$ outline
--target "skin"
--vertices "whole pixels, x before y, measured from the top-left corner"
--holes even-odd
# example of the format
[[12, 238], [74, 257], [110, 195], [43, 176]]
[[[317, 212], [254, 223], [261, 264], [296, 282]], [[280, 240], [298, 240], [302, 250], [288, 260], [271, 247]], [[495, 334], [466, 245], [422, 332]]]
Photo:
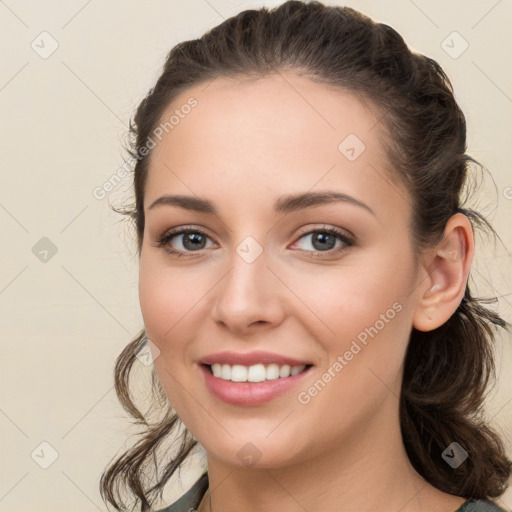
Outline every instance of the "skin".
[[[378, 115], [354, 96], [289, 72], [254, 80], [233, 80], [222, 78], [190, 88], [173, 101], [163, 119], [193, 96], [199, 104], [153, 148], [144, 198], [146, 221], [140, 258], [140, 303], [148, 337], [160, 351], [154, 366], [173, 408], [207, 452], [213, 511], [330, 511], [359, 512], [381, 510], [408, 512], [456, 510], [465, 499], [438, 491], [419, 476], [406, 456], [399, 428], [398, 403], [404, 356], [412, 326], [427, 332], [446, 322], [462, 299], [475, 246], [468, 218], [458, 213], [449, 220], [441, 244], [420, 254], [417, 265], [410, 235], [411, 199], [396, 177], [387, 173], [388, 160], [382, 146], [383, 128]], [[198, 370], [197, 359], [222, 350], [241, 352], [264, 350], [313, 362], [315, 366], [304, 384], [261, 406], [243, 407], [224, 403], [208, 391]], [[299, 402], [296, 396], [318, 380], [366, 327], [372, 326], [397, 302], [402, 308], [307, 405]], [[272, 212], [273, 202], [282, 195], [320, 190], [343, 192], [366, 204], [374, 213], [346, 201], [319, 205], [282, 215]], [[203, 250], [186, 249], [179, 234], [166, 246], [185, 253], [181, 258], [158, 245], [158, 238], [171, 229], [187, 224], [207, 234]], [[178, 194], [209, 199], [217, 208], [217, 215], [195, 212], [169, 205], [148, 207], [163, 194]], [[323, 254], [310, 233], [335, 226], [356, 239], [351, 247], [336, 239]], [[337, 149], [348, 134], [356, 134], [366, 148], [353, 162]], [[254, 238], [264, 252], [250, 264], [236, 253], [236, 248], [248, 235]], [[250, 441], [261, 457], [250, 467], [236, 454]], [[208, 492], [198, 510], [209, 510]]]

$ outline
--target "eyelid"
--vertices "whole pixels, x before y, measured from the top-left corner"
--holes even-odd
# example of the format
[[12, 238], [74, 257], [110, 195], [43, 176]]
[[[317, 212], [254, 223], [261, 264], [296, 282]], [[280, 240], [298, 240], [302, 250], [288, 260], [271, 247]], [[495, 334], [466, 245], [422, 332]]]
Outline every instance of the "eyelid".
[[[297, 250], [314, 255], [323, 254], [331, 256], [342, 252], [355, 244], [355, 236], [348, 230], [324, 224], [320, 226], [314, 227], [307, 226], [299, 230], [292, 245], [294, 245], [304, 236], [316, 233], [328, 233], [338, 238], [342, 241], [344, 246], [340, 248], [323, 251], [309, 251], [302, 249]], [[198, 233], [213, 241], [217, 245], [213, 238], [208, 234], [204, 228], [197, 227], [193, 225], [183, 225], [166, 231], [156, 239], [157, 247], [161, 247], [165, 249], [170, 253], [178, 256], [200, 254], [207, 249], [200, 249], [196, 251], [183, 251], [175, 249], [169, 249], [166, 246], [174, 236], [178, 236], [190, 232]]]
[[341, 228], [325, 224], [318, 227], [307, 227], [298, 234], [296, 236], [296, 240], [292, 245], [296, 245], [303, 237], [318, 233], [326, 233], [342, 241], [342, 246], [337, 248], [330, 249], [325, 251], [313, 250], [295, 249], [302, 253], [304, 253], [311, 257], [316, 259], [340, 256], [356, 244], [356, 239], [353, 234]]
[[302, 231], [302, 227], [296, 237], [298, 239], [307, 234], [318, 232], [328, 232], [340, 237], [351, 243], [355, 243], [356, 238], [355, 235], [346, 229], [337, 227], [332, 225], [323, 224], [313, 228], [306, 226]]
[[[163, 247], [168, 244], [173, 237], [177, 236], [191, 232], [200, 234], [211, 240], [216, 243], [211, 236], [207, 233], [205, 229], [192, 225], [184, 225], [182, 226], [176, 227], [165, 231], [162, 235], [157, 236], [156, 241], [158, 247]], [[189, 254], [200, 253], [203, 249], [196, 251], [182, 251], [174, 249], [172, 250], [166, 249], [169, 251], [167, 252], [183, 254], [187, 253]]]

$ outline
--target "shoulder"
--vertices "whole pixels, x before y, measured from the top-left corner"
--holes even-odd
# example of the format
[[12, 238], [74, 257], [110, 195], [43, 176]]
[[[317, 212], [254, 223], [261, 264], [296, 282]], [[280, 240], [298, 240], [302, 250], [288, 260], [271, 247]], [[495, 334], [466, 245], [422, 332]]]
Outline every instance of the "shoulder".
[[[206, 471], [201, 476], [183, 496], [169, 506], [155, 512], [194, 512], [198, 507], [208, 487], [208, 475]], [[488, 500], [479, 500], [469, 499], [455, 512], [508, 512], [496, 504]]]
[[494, 503], [488, 500], [477, 500], [469, 499], [455, 512], [506, 512], [506, 510], [500, 507]]
[[201, 476], [185, 494], [172, 504], [164, 509], [155, 512], [192, 512], [196, 510], [204, 495], [208, 487], [208, 476], [206, 471]]

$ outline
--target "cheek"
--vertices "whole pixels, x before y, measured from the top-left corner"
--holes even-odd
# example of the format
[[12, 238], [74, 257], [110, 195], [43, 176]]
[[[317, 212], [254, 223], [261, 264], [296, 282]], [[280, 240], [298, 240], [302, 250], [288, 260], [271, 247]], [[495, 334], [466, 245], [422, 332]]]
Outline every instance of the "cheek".
[[147, 336], [159, 349], [159, 359], [154, 363], [158, 370], [157, 363], [167, 358], [168, 349], [178, 348], [175, 343], [165, 343], [170, 338], [178, 341], [175, 336], [175, 331], [180, 319], [185, 315], [185, 310], [188, 306], [185, 292], [180, 292], [180, 283], [170, 279], [166, 272], [150, 267], [141, 261], [139, 273], [139, 298], [141, 311]]
[[139, 269], [139, 298], [141, 311], [148, 336], [161, 344], [174, 333], [177, 325], [189, 314], [204, 295], [204, 288], [201, 284], [203, 281], [200, 275], [189, 269], [166, 267], [153, 262], [150, 258], [141, 257]]
[[[373, 407], [392, 389], [399, 393], [401, 369], [412, 326], [412, 309], [409, 296], [413, 273], [410, 259], [398, 254], [384, 255], [381, 251], [379, 259], [375, 259], [376, 253], [359, 259], [356, 264], [333, 270], [329, 279], [323, 283], [319, 276], [308, 275], [307, 279], [296, 279], [294, 289], [318, 316], [308, 313], [302, 317], [308, 320], [308, 330], [323, 349], [324, 355], [320, 371], [325, 372], [321, 378], [327, 389], [312, 407], [319, 415], [321, 408], [332, 402], [339, 404], [340, 420], [347, 409]], [[323, 383], [316, 384], [318, 376], [307, 384], [322, 389]], [[305, 386], [304, 402], [311, 398]], [[360, 397], [365, 397], [367, 403], [363, 404]], [[313, 395], [317, 392], [312, 388]]]
[[190, 359], [188, 350], [194, 323], [194, 314], [200, 303], [200, 297], [204, 295], [204, 291], [199, 285], [198, 275], [179, 268], [174, 269], [156, 264], [148, 258], [141, 257], [139, 268], [139, 298], [141, 311], [147, 336], [157, 347], [159, 351], [154, 363], [155, 370], [164, 389], [175, 410], [182, 416], [187, 417], [189, 395], [183, 392], [183, 385], [187, 389], [191, 389], [193, 382], [189, 373]]
[[296, 294], [311, 309], [303, 318], [309, 318], [311, 327], [318, 325], [315, 329], [320, 338], [327, 342], [326, 347], [331, 347], [337, 350], [342, 349], [348, 341], [357, 338], [364, 343], [365, 339], [392, 332], [408, 315], [404, 313], [409, 292], [412, 273], [407, 262], [401, 262], [391, 257], [385, 262], [381, 256], [378, 265], [372, 264], [372, 258], [361, 259], [356, 264], [329, 270], [327, 280], [321, 273], [313, 274], [297, 273], [293, 275], [289, 274], [289, 284]]
[[139, 298], [142, 316], [143, 316], [145, 328], [149, 338], [156, 343], [161, 350], [161, 342], [166, 332], [173, 327], [173, 313], [179, 305], [176, 294], [172, 293], [173, 289], [164, 277], [164, 274], [151, 267], [141, 260], [139, 272]]
[[[298, 402], [309, 417], [324, 417], [327, 410], [331, 419], [328, 429], [334, 437], [339, 428], [350, 423], [365, 424], [392, 393], [398, 396], [400, 392], [401, 370], [411, 328], [411, 308], [407, 301], [408, 279], [405, 274], [389, 280], [388, 268], [365, 267], [365, 273], [354, 268], [349, 272], [341, 271], [338, 279], [333, 279], [320, 290], [313, 286], [314, 280], [310, 280], [309, 297], [322, 321], [311, 321], [309, 329], [323, 349], [325, 356], [318, 373], [299, 390]], [[330, 439], [325, 430], [322, 435]], [[349, 410], [351, 419], [346, 418]], [[304, 286], [302, 293], [307, 293]]]
[[157, 255], [151, 258], [141, 257], [139, 269], [139, 298], [141, 311], [147, 336], [159, 348], [159, 355], [155, 363], [156, 370], [169, 395], [175, 396], [181, 392], [176, 387], [176, 383], [169, 374], [183, 382], [196, 377], [190, 375], [191, 364], [197, 356], [195, 349], [197, 340], [205, 337], [200, 330], [205, 328], [208, 333], [207, 319], [209, 295], [217, 282], [219, 273], [207, 268], [201, 268], [190, 266], [169, 266], [162, 262]]

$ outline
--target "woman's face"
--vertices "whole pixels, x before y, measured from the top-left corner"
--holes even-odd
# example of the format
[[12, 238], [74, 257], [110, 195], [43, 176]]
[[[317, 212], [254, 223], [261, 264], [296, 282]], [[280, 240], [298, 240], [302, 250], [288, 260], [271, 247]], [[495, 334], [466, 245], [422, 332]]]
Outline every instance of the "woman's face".
[[[377, 117], [353, 96], [288, 72], [254, 81], [220, 79], [186, 90], [167, 110], [161, 121], [173, 120], [157, 132], [144, 195], [145, 227], [140, 258], [140, 302], [148, 338], [159, 348], [154, 367], [174, 409], [212, 458], [237, 466], [279, 467], [340, 449], [372, 433], [396, 431], [403, 359], [412, 325], [419, 283], [409, 231], [411, 208], [406, 190], [385, 171], [388, 163], [381, 141], [383, 127]], [[188, 234], [170, 232], [186, 227]], [[316, 194], [340, 194], [330, 199]], [[215, 377], [206, 363], [214, 363]]]

